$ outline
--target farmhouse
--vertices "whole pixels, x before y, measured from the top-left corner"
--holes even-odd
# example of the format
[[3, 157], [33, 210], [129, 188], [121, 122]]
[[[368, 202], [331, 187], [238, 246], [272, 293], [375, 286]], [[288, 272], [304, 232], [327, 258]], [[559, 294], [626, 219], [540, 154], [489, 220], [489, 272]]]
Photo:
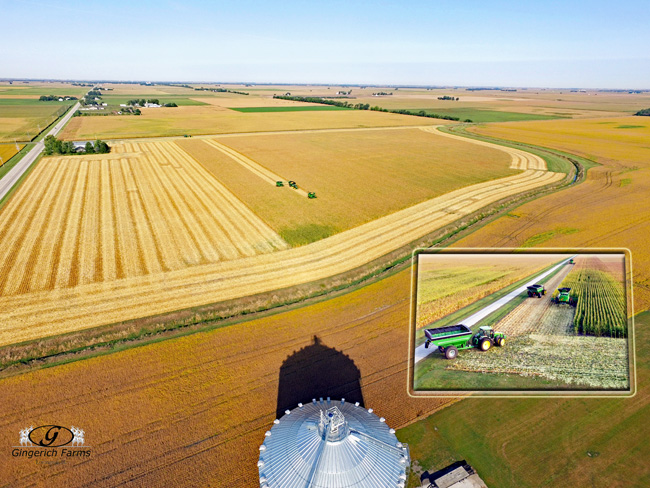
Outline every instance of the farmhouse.
[[464, 461], [460, 461], [449, 466], [432, 474], [424, 473], [421, 478], [421, 488], [487, 488], [487, 486], [471, 466]]

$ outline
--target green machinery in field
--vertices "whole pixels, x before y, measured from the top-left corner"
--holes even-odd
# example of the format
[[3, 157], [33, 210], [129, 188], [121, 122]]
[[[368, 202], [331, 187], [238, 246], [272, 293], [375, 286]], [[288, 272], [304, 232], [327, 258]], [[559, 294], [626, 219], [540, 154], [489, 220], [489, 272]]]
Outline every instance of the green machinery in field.
[[283, 187], [284, 185], [283, 181], [276, 181], [276, 187]]
[[289, 182], [288, 180], [288, 185], [293, 188], [296, 189], [298, 189], [298, 186], [295, 181], [290, 180]]
[[309, 199], [313, 199], [317, 198], [315, 192], [310, 192], [308, 193], [308, 197]]
[[480, 326], [478, 333], [473, 333], [469, 327], [460, 324], [456, 325], [443, 327], [432, 329], [425, 329], [424, 333], [426, 337], [425, 348], [429, 348], [431, 344], [438, 347], [439, 352], [445, 355], [446, 359], [454, 359], [457, 355], [458, 350], [477, 348], [483, 351], [487, 351], [494, 345], [501, 347], [505, 345], [506, 335], [500, 332], [495, 332], [491, 326]]
[[571, 265], [575, 264], [574, 259], [570, 258], [572, 259], [569, 259], [568, 264], [572, 264]]
[[544, 286], [540, 284], [535, 284], [527, 287], [527, 292], [529, 297], [531, 297], [535, 296], [539, 298], [541, 298], [544, 294], [545, 296], [546, 291]]
[[576, 300], [570, 295], [571, 288], [564, 287], [557, 290], [557, 294], [552, 301], [557, 304], [563, 304], [565, 303], [572, 306], [576, 306]]

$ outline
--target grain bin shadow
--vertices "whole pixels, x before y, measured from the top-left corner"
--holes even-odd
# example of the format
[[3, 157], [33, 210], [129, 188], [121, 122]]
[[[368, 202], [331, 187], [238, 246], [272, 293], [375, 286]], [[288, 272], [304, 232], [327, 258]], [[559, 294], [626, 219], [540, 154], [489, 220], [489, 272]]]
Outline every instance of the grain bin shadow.
[[336, 349], [325, 346], [318, 337], [314, 335], [313, 343], [293, 353], [282, 364], [279, 374], [279, 385], [276, 416], [281, 419], [286, 410], [295, 408], [298, 404], [311, 402], [313, 398], [327, 398], [338, 399], [345, 398], [347, 402], [364, 404], [360, 381], [360, 371], [351, 358]]

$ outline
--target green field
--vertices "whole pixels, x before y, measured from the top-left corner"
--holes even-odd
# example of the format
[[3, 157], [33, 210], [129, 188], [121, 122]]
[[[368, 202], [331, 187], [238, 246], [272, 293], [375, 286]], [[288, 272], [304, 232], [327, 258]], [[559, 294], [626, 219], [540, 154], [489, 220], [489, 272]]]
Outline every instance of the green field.
[[273, 112], [292, 112], [317, 111], [351, 110], [350, 108], [327, 105], [318, 105], [308, 106], [292, 105], [290, 106], [277, 106], [255, 107], [247, 107], [229, 108], [232, 110], [244, 113]]
[[[401, 441], [409, 444], [412, 460], [431, 472], [463, 459], [473, 466], [488, 486], [500, 487], [615, 486], [635, 487], [650, 486], [650, 464], [642, 461], [650, 455], [650, 421], [649, 382], [650, 312], [645, 312], [636, 316], [638, 392], [634, 398], [606, 399], [602, 398], [546, 399], [465, 399], [401, 430], [397, 434]], [[419, 479], [413, 474], [408, 487], [420, 486]]]
[[[49, 86], [49, 84], [39, 83], [41, 84], [33, 86], [26, 84], [0, 85], [0, 97], [15, 96], [34, 96], [38, 97], [42, 95], [74, 96], [80, 97], [90, 89], [89, 87], [67, 86], [62, 86], [58, 84], [55, 86]], [[39, 101], [36, 97], [34, 100]]]
[[43, 130], [60, 116], [67, 111], [74, 101], [60, 102], [40, 102], [37, 100], [26, 100], [32, 103], [24, 103], [25, 100], [11, 100], [4, 99], [0, 105], [0, 142], [12, 142], [16, 140], [19, 142], [26, 142], [31, 140], [39, 134], [39, 129]]
[[[424, 109], [427, 114], [434, 114], [457, 117], [462, 121], [470, 118], [474, 123], [501, 122], [518, 121], [541, 120], [558, 119], [563, 117], [547, 115], [500, 111], [479, 109], [467, 107], [468, 108], [453, 108], [447, 109], [436, 108]], [[423, 109], [409, 109], [415, 112], [417, 112]]]

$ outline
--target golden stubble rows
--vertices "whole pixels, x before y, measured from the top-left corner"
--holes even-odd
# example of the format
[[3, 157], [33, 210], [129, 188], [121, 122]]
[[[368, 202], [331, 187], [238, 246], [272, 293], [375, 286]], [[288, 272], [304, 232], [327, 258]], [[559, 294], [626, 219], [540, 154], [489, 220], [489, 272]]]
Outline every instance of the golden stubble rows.
[[[84, 225], [86, 219], [102, 218], [107, 211], [102, 205], [99, 212], [88, 212], [88, 199], [75, 197], [88, 186], [90, 162], [79, 158], [51, 159], [37, 168], [40, 173], [29, 179], [16, 197], [18, 204], [24, 199], [24, 207], [12, 204], [0, 215], [0, 256], [3, 260], [2, 293], [0, 300], [0, 344], [6, 344], [257, 294], [329, 277], [363, 265], [505, 197], [560, 181], [566, 175], [546, 171], [529, 169], [516, 175], [470, 186], [441, 196], [303, 247], [268, 252], [285, 244], [214, 179], [207, 178], [197, 163], [191, 160], [173, 143], [128, 143], [116, 149], [114, 159], [106, 158], [112, 178], [109, 186], [101, 180], [98, 187], [111, 186], [110, 198], [103, 193], [99, 198], [108, 206], [112, 203], [113, 218], [108, 228], [102, 221], [97, 242], [106, 242], [95, 255], [103, 258], [81, 262], [80, 233], [93, 224]], [[53, 215], [48, 209], [61, 193], [61, 183], [70, 172], [66, 164], [74, 166], [75, 191], [66, 218], [66, 229], [52, 234], [65, 236], [48, 269], [42, 268], [32, 254], [49, 243], [44, 241], [42, 227], [31, 225], [30, 219]], [[33, 289], [23, 284], [35, 271], [51, 275], [43, 289]], [[120, 151], [131, 152], [140, 163], [135, 165], [132, 158], [120, 158]], [[210, 262], [210, 249], [218, 253], [220, 261]], [[115, 265], [110, 258], [104, 267], [104, 253], [115, 256]], [[14, 269], [14, 263], [22, 263], [23, 269]], [[5, 214], [20, 213], [14, 220]], [[7, 250], [19, 255], [11, 258]]]
[[61, 289], [167, 272], [198, 265], [251, 256], [288, 247], [284, 241], [196, 162], [172, 142], [158, 143], [129, 143], [116, 147], [114, 154], [88, 157], [56, 157], [43, 160], [10, 202], [0, 211], [0, 299], [20, 294]]

